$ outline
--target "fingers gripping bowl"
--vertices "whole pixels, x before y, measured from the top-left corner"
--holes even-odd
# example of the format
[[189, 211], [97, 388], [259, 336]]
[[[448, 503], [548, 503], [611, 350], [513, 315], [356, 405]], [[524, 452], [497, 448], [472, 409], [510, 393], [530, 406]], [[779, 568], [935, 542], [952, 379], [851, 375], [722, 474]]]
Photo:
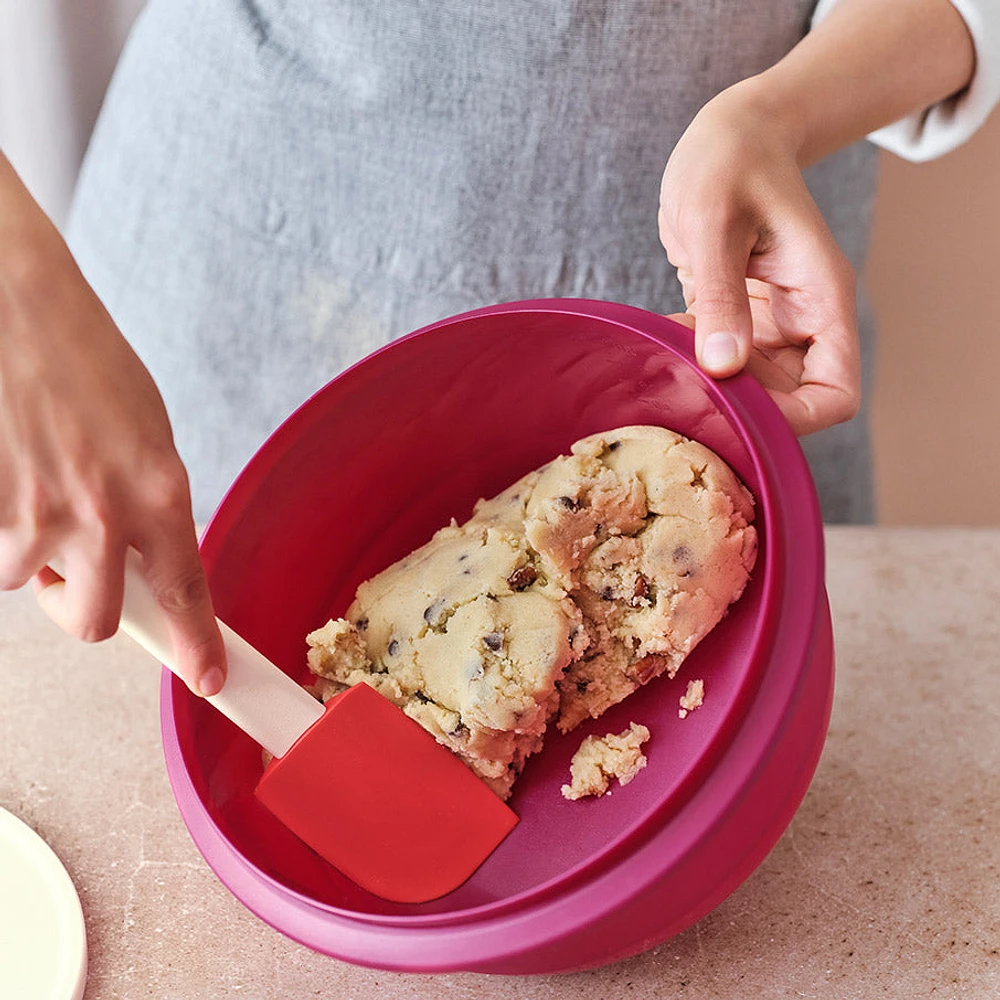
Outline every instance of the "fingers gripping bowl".
[[[720, 454], [756, 496], [760, 548], [751, 583], [723, 621], [690, 655], [675, 682], [660, 677], [602, 716], [564, 736], [552, 732], [520, 778], [510, 802], [521, 823], [468, 882], [442, 899], [419, 905], [392, 904], [364, 892], [310, 852], [257, 805], [252, 792], [262, 766], [257, 746], [165, 672], [161, 700], [163, 742], [172, 789], [194, 841], [222, 881], [246, 906], [280, 931], [318, 951], [359, 964], [409, 971], [553, 972], [596, 966], [639, 952], [677, 933], [716, 906], [754, 870], [786, 827], [808, 786], [825, 739], [832, 695], [833, 649], [823, 578], [822, 528], [815, 493], [801, 450], [776, 408], [748, 375], [715, 384], [694, 366], [690, 330], [634, 307], [578, 300], [541, 300], [490, 307], [443, 321], [394, 342], [337, 378], [294, 413], [254, 456], [218, 509], [203, 539], [202, 552], [219, 616], [297, 679], [308, 681], [304, 636], [350, 604], [358, 584], [429, 539], [434, 531], [589, 434], [628, 424], [660, 424], [699, 441]], [[627, 729], [632, 719], [649, 727], [648, 766], [636, 780], [599, 800], [572, 803], [560, 795], [582, 737]], [[678, 706], [687, 678], [704, 678], [706, 701], [690, 719], [679, 719]]]

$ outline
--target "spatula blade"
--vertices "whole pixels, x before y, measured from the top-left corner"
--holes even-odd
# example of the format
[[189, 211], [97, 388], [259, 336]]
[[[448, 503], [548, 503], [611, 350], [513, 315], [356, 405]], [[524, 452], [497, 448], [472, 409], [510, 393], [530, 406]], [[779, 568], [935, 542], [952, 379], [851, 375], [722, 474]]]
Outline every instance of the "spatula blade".
[[402, 711], [362, 682], [331, 699], [322, 718], [308, 729], [284, 756], [271, 762], [257, 785], [256, 796], [262, 804], [308, 845], [357, 884], [384, 899], [407, 903], [425, 902], [447, 894], [468, 879], [516, 825], [518, 816], [455, 756]]

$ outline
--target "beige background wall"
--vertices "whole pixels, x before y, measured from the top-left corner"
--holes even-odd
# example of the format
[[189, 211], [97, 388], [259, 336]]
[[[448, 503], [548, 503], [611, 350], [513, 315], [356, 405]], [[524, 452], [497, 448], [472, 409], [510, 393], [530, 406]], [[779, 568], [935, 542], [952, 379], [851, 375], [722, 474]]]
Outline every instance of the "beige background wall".
[[872, 398], [880, 521], [892, 523], [1000, 524], [1000, 256], [1000, 109], [966, 145], [934, 162], [913, 165], [883, 153], [877, 214], [866, 279], [880, 324], [876, 382]]

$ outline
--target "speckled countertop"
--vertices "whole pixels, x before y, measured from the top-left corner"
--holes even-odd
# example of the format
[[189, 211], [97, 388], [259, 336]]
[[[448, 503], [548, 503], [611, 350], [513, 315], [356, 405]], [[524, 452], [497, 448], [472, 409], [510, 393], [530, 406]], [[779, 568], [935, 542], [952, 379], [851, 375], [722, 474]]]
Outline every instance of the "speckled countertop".
[[827, 531], [829, 588], [838, 652], [837, 694], [829, 739], [812, 787], [787, 833], [753, 876], [719, 908], [679, 937], [628, 961], [591, 972], [560, 976], [410, 975], [363, 969], [312, 953], [262, 924], [218, 882], [189, 839], [169, 790], [160, 752], [157, 709], [158, 671], [125, 637], [87, 648], [63, 636], [44, 618], [27, 590], [0, 596], [0, 804], [36, 829], [59, 854], [80, 891], [87, 927], [91, 963], [86, 1000], [161, 998], [432, 998], [436, 1000], [587, 998], [837, 998], [1000, 998], [1000, 529], [833, 528]]

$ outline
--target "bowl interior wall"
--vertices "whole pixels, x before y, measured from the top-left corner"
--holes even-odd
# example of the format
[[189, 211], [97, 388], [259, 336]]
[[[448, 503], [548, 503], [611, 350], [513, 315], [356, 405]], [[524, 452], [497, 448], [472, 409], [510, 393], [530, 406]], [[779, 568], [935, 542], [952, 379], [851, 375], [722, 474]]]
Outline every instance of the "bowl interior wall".
[[[714, 384], [691, 365], [689, 332], [666, 321], [654, 334], [594, 316], [528, 311], [463, 318], [396, 342], [336, 379], [294, 414], [259, 451], [222, 504], [204, 539], [203, 550], [218, 614], [292, 676], [306, 681], [305, 634], [346, 609], [359, 583], [424, 542], [451, 519], [465, 520], [478, 498], [494, 494], [587, 434], [627, 424], [658, 423], [700, 440], [720, 454], [756, 493], [758, 472], [751, 448]], [[442, 900], [414, 907], [388, 903], [361, 890], [315, 856], [258, 806], [251, 793], [261, 770], [260, 749], [214, 710], [174, 684], [174, 722], [186, 767], [211, 816], [246, 859], [271, 877], [318, 903], [355, 914], [394, 915], [457, 913], [542, 891], [610, 858], [651, 822], [660, 823], [683, 803], [687, 791], [732, 731], [741, 701], [763, 665], [758, 624], [768, 547], [763, 544], [754, 578], [740, 602], [695, 651], [676, 680], [658, 679], [620, 705], [564, 737], [552, 733], [543, 752], [530, 760], [510, 802], [522, 822], [468, 883]], [[566, 802], [558, 791], [569, 775], [569, 761], [585, 734], [622, 731], [634, 720], [650, 727], [649, 766], [633, 783], [597, 800]], [[682, 722], [677, 700], [694, 677], [706, 679], [705, 705]]]

